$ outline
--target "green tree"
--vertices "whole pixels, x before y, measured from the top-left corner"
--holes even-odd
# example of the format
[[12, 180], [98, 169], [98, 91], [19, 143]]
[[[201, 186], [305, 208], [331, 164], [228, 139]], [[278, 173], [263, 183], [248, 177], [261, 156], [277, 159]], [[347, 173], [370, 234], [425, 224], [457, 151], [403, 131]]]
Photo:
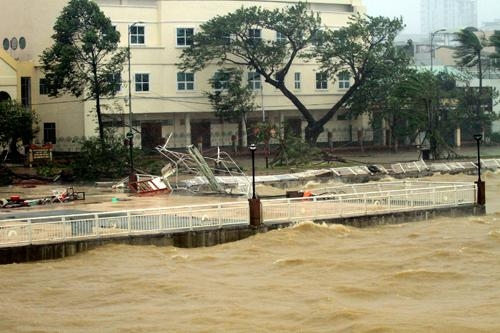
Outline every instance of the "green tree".
[[362, 16], [358, 14], [352, 17], [347, 26], [337, 30], [327, 30], [322, 32], [320, 40], [314, 53], [321, 65], [320, 69], [334, 79], [342, 72], [347, 72], [354, 82], [340, 99], [318, 121], [313, 131], [319, 133], [323, 125], [336, 114], [338, 110], [349, 104], [358, 92], [367, 84], [379, 84], [390, 72], [394, 66], [405, 68], [408, 64], [408, 57], [405, 52], [396, 50], [393, 45], [395, 37], [404, 27], [402, 20], [383, 17]]
[[[279, 9], [270, 10], [257, 7], [241, 8], [234, 12], [223, 16], [217, 16], [200, 26], [200, 32], [195, 34], [192, 46], [183, 50], [179, 67], [183, 70], [191, 70], [198, 71], [213, 63], [218, 65], [231, 64], [251, 69], [263, 77], [266, 82], [278, 90], [295, 106], [307, 123], [305, 133], [307, 142], [315, 143], [324, 126], [346, 102], [355, 90], [366, 80], [373, 62], [383, 54], [381, 48], [388, 45], [403, 26], [401, 20], [364, 19], [359, 16], [353, 17], [348, 27], [334, 31], [330, 31], [323, 27], [319, 15], [308, 11], [306, 3], [300, 2], [295, 5]], [[332, 65], [329, 69], [330, 77], [335, 77], [335, 69], [342, 71], [355, 69], [351, 76], [355, 78], [355, 85], [324, 115], [317, 117], [286, 84], [286, 78], [294, 62], [301, 58], [310, 58], [316, 55], [322, 62], [330, 55], [334, 56], [342, 66]], [[280, 38], [265, 40], [256, 35], [257, 29], [273, 30]], [[340, 39], [345, 46], [343, 38], [349, 38], [353, 44], [350, 48], [344, 47], [341, 52], [331, 51], [336, 48], [335, 43]], [[348, 66], [349, 60], [356, 58], [356, 64], [352, 67]], [[317, 52], [312, 56], [311, 49], [314, 45], [318, 46]], [[366, 58], [370, 58], [370, 66], [363, 66]], [[365, 59], [357, 58], [361, 50]], [[320, 47], [326, 41], [330, 47]], [[373, 23], [367, 26], [367, 21]]]
[[495, 30], [493, 34], [491, 35], [489, 40], [490, 44], [490, 45], [494, 47], [495, 51], [494, 53], [490, 54], [490, 59], [491, 57], [493, 66], [499, 68], [500, 66], [500, 32], [499, 30]]
[[377, 65], [372, 76], [379, 78], [368, 80], [354, 92], [347, 104], [351, 117], [356, 117], [366, 112], [370, 117], [371, 125], [374, 130], [374, 139], [382, 143], [382, 133], [385, 129], [384, 122], [389, 128], [389, 145], [392, 146], [393, 150], [397, 152], [399, 142], [404, 138], [409, 136], [409, 124], [412, 118], [411, 110], [408, 109], [408, 100], [399, 97], [401, 93], [401, 84], [415, 71], [409, 67], [411, 63], [410, 55], [408, 49], [412, 45], [410, 40], [407, 46], [401, 47], [394, 47], [387, 52], [385, 60]]
[[22, 145], [27, 145], [32, 141], [33, 137], [37, 130], [37, 115], [30, 109], [28, 109], [16, 101], [7, 100], [9, 101], [0, 102], [0, 146], [8, 146], [11, 153], [15, 158], [18, 153], [17, 148], [18, 141], [22, 141]]
[[485, 127], [483, 120], [483, 115], [484, 111], [481, 106], [484, 98], [483, 93], [483, 51], [488, 45], [488, 41], [485, 37], [484, 33], [473, 27], [466, 27], [455, 34], [455, 39], [459, 44], [455, 49], [454, 57], [458, 66], [469, 68], [475, 67], [477, 70], [477, 77], [479, 81], [479, 86], [475, 102], [476, 108], [476, 125], [481, 132], [484, 132]]
[[128, 55], [128, 50], [118, 48], [120, 35], [95, 2], [90, 0], [71, 0], [57, 19], [52, 37], [54, 44], [43, 52], [41, 59], [50, 96], [58, 96], [63, 93], [69, 93], [78, 98], [83, 96], [84, 100], [94, 99], [100, 140], [103, 147], [105, 138], [101, 112], [101, 99], [106, 96], [114, 95], [116, 84]]
[[118, 135], [111, 129], [104, 129], [104, 146], [99, 138], [95, 137], [85, 140], [81, 142], [82, 146], [77, 158], [72, 165], [73, 173], [78, 179], [85, 180], [110, 179], [114, 179], [125, 176], [129, 171], [128, 160], [128, 147], [123, 144], [123, 138]]
[[217, 117], [224, 121], [234, 121], [238, 122], [242, 120], [246, 121], [246, 115], [256, 109], [254, 101], [255, 95], [252, 89], [248, 85], [243, 83], [242, 70], [238, 68], [226, 68], [218, 71], [209, 81], [214, 90], [204, 93], [208, 98]]

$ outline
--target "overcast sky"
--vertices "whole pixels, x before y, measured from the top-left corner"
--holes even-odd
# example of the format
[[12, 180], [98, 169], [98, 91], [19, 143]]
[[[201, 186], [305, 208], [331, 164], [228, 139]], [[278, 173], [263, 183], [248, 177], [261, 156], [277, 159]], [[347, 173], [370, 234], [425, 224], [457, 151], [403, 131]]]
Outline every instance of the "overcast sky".
[[[364, 5], [367, 7], [367, 11], [369, 15], [381, 15], [391, 17], [396, 17], [403, 16], [407, 29], [403, 32], [410, 33], [420, 33], [420, 0], [363, 0]], [[500, 0], [478, 0], [478, 25], [481, 26], [481, 23], [485, 21], [492, 21], [495, 19], [500, 19]]]

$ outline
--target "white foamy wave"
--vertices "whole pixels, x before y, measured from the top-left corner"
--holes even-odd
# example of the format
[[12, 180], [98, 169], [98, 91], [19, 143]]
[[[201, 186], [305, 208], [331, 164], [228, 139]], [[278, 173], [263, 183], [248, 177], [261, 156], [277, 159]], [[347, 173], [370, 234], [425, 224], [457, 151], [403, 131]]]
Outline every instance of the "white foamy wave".
[[338, 224], [316, 223], [309, 221], [301, 222], [293, 225], [291, 229], [295, 229], [306, 232], [323, 231], [334, 231], [335, 234], [342, 235], [350, 234], [352, 230], [350, 227], [344, 225]]

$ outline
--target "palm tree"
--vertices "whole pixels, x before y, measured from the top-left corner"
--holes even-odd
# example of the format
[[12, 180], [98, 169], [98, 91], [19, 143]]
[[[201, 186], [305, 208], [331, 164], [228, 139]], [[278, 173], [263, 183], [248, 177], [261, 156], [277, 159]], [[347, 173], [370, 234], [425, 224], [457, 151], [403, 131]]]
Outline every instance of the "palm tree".
[[490, 57], [493, 61], [493, 66], [498, 67], [500, 67], [500, 31], [496, 30], [495, 30], [494, 34], [490, 36], [490, 43], [492, 47], [493, 45], [495, 49], [494, 53], [490, 55]]
[[[482, 63], [482, 53], [485, 47], [488, 46], [488, 41], [485, 37], [484, 33], [476, 28], [472, 27], [467, 27], [455, 33], [455, 39], [459, 44], [455, 49], [454, 57], [456, 60], [456, 64], [462, 67], [467, 67], [469, 68], [477, 66], [477, 70], [479, 82], [479, 93], [477, 103], [477, 119], [481, 132], [484, 132], [484, 125], [482, 119], [481, 101], [483, 72]], [[478, 32], [482, 32], [482, 36], [478, 36]]]

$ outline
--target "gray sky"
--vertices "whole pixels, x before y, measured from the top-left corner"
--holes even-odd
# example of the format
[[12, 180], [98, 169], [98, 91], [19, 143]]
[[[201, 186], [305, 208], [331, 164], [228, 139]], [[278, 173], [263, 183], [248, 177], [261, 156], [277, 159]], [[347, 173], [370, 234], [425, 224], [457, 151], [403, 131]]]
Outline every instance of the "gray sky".
[[[420, 33], [420, 0], [363, 0], [364, 5], [367, 7], [367, 11], [369, 15], [381, 15], [391, 17], [396, 17], [403, 16], [407, 29], [403, 32], [410, 33]], [[500, 19], [500, 0], [478, 0], [478, 25], [481, 26], [481, 23], [485, 21], [492, 21], [495, 19]]]

